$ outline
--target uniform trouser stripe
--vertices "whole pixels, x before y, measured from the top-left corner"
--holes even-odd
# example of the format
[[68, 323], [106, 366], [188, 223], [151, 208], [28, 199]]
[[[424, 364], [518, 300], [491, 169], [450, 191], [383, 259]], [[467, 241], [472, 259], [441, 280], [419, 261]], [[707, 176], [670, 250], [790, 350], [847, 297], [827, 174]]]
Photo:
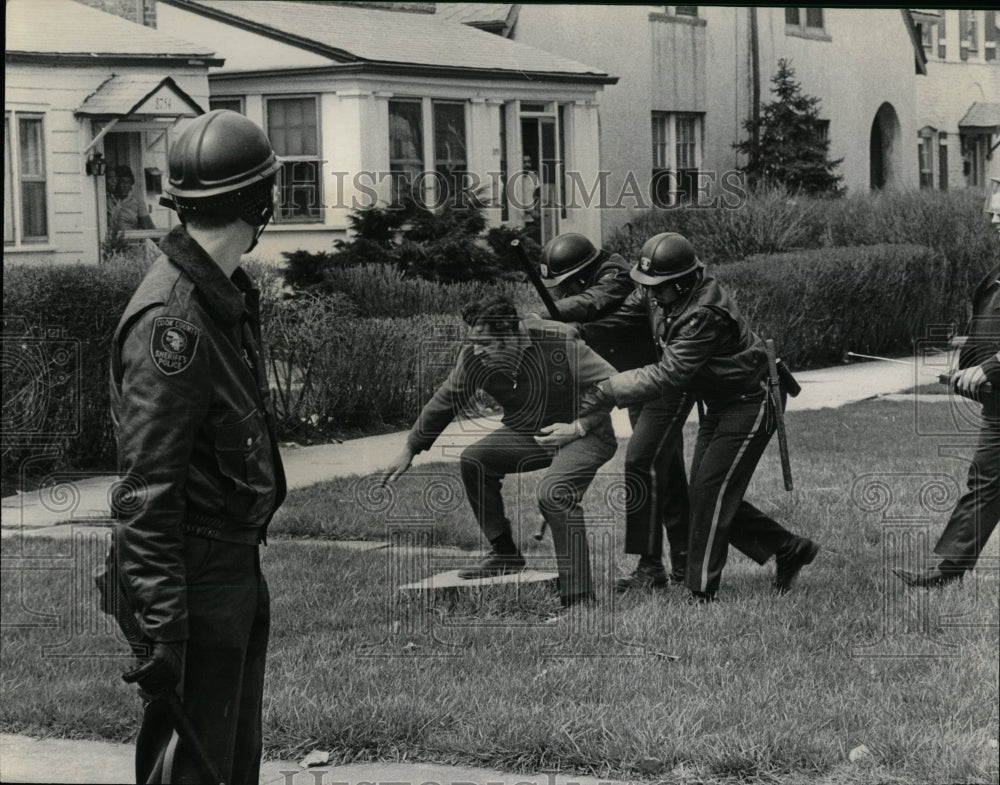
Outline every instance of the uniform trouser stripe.
[[656, 554], [656, 542], [661, 524], [659, 519], [660, 501], [658, 492], [659, 480], [657, 473], [657, 466], [664, 448], [668, 443], [672, 447], [677, 437], [678, 430], [682, 428], [689, 409], [689, 394], [685, 393], [679, 398], [675, 415], [666, 429], [653, 454], [650, 471], [650, 503], [648, 509], [650, 518], [648, 528], [647, 554]]
[[708, 573], [722, 508], [728, 486], [743, 456], [754, 438], [757, 434], [766, 413], [769, 399], [765, 396], [762, 401], [753, 425], [740, 446], [730, 465], [717, 495], [708, 537], [704, 552], [700, 577], [701, 590], [704, 591], [708, 584]]

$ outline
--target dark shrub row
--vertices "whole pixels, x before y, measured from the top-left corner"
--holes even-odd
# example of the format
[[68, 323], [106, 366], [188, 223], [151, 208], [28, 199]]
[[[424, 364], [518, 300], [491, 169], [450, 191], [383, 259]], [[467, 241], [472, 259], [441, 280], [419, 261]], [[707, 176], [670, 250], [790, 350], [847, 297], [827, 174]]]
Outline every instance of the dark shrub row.
[[979, 278], [978, 273], [955, 273], [941, 252], [915, 245], [876, 245], [791, 252], [720, 266], [713, 271], [734, 295], [758, 333], [774, 339], [781, 355], [797, 368], [839, 364], [847, 351], [883, 355], [904, 354], [912, 350], [914, 341], [929, 337], [932, 326], [953, 324], [961, 328], [969, 291]]
[[983, 195], [976, 191], [939, 192], [929, 190], [864, 194], [841, 199], [789, 196], [777, 189], [761, 189], [737, 208], [687, 208], [645, 211], [632, 219], [630, 225], [613, 233], [604, 244], [634, 262], [644, 241], [656, 233], [675, 230], [691, 239], [703, 261], [719, 264], [748, 259], [755, 255], [803, 249], [881, 244], [917, 244], [938, 250], [957, 271], [987, 269], [987, 260], [996, 255], [995, 241], [983, 212]]

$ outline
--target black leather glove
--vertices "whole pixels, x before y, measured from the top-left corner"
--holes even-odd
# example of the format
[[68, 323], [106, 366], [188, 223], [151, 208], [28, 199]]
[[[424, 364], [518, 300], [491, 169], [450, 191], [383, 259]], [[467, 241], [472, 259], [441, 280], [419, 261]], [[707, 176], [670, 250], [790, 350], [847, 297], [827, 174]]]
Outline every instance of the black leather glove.
[[155, 642], [151, 654], [138, 667], [123, 674], [122, 679], [127, 683], [137, 683], [141, 694], [147, 698], [152, 698], [174, 689], [180, 681], [182, 675], [184, 646], [183, 642]]
[[577, 417], [583, 417], [596, 412], [609, 412], [617, 405], [609, 380], [604, 380], [587, 389], [581, 397]]

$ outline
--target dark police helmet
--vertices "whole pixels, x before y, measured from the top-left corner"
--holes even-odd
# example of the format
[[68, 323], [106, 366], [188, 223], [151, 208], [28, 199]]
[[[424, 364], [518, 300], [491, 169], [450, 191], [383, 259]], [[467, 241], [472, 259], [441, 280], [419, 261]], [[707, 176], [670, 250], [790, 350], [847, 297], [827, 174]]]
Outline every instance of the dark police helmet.
[[587, 237], [578, 233], [564, 233], [554, 238], [545, 245], [542, 253], [541, 276], [546, 288], [554, 288], [571, 276], [581, 271], [598, 258], [600, 252]]
[[648, 286], [656, 286], [665, 282], [680, 278], [704, 267], [698, 259], [690, 242], [680, 234], [669, 232], [658, 234], [649, 239], [641, 249], [639, 263], [633, 267], [630, 274], [632, 279], [641, 284]]
[[215, 110], [194, 119], [184, 129], [171, 148], [169, 156], [169, 180], [161, 203], [177, 211], [181, 216], [200, 213], [230, 213], [253, 226], [266, 225], [273, 211], [273, 190], [276, 174], [281, 166], [264, 132], [252, 121], [240, 114], [229, 110]]

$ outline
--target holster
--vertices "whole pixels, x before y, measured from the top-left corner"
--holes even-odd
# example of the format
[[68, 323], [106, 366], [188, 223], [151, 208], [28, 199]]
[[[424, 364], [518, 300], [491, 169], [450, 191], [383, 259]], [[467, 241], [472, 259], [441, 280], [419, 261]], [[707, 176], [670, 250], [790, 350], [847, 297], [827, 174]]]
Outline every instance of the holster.
[[776, 366], [779, 379], [779, 384], [782, 390], [790, 397], [797, 397], [801, 391], [801, 387], [788, 367], [780, 358], [776, 362]]

